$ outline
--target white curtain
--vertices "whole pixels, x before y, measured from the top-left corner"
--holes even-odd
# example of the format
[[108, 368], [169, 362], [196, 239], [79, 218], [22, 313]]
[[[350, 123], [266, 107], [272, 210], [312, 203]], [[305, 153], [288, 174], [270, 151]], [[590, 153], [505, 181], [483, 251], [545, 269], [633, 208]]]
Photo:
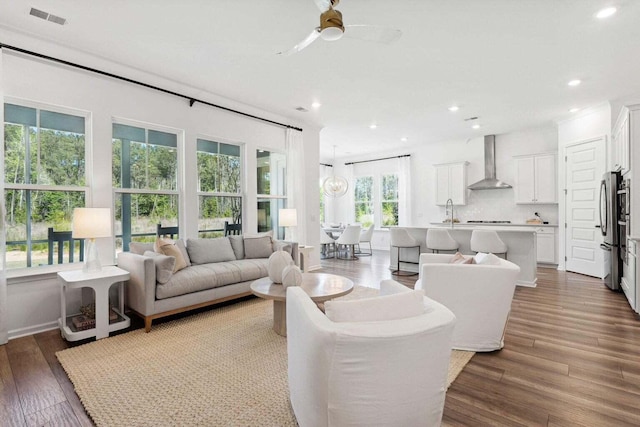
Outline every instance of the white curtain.
[[[7, 343], [8, 338], [7, 292], [6, 273], [6, 247], [5, 224], [4, 183], [4, 160], [0, 164], [0, 195], [1, 193], [0, 202], [0, 345]], [[4, 119], [4, 105], [2, 71], [2, 55], [3, 50], [0, 50], [0, 117]], [[0, 140], [4, 141], [4, 124], [0, 129]], [[1, 158], [4, 159], [4, 142], [0, 146], [0, 150]]]
[[410, 157], [408, 156], [398, 157], [398, 203], [399, 201], [398, 212], [399, 217], [398, 220], [398, 226], [412, 226], [411, 209], [411, 173], [410, 169], [411, 165]]
[[295, 208], [297, 211], [297, 227], [287, 227], [285, 234], [287, 240], [295, 241], [301, 244], [305, 244], [306, 240], [306, 221], [307, 217], [306, 213], [305, 184], [306, 183], [305, 174], [304, 148], [302, 132], [287, 127], [285, 134], [285, 146], [287, 158], [287, 208]]
[[345, 166], [345, 177], [348, 183], [348, 190], [345, 196], [345, 203], [347, 211], [347, 215], [346, 219], [347, 223], [352, 224], [356, 222], [355, 217], [355, 178], [354, 167], [353, 163]]

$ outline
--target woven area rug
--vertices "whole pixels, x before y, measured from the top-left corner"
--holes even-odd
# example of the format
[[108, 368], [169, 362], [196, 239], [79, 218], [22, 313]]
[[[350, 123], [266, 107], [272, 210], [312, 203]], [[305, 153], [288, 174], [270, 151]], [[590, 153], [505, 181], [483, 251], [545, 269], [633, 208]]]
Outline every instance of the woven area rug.
[[[87, 412], [98, 426], [150, 426], [173, 425], [206, 426], [297, 426], [288, 398], [286, 338], [278, 335], [272, 330], [272, 302], [259, 299], [251, 299], [177, 320], [156, 325], [149, 334], [142, 329], [61, 351], [55, 354], [69, 376]], [[453, 351], [449, 372], [449, 385], [474, 353]], [[349, 298], [369, 296], [370, 290], [357, 287]]]

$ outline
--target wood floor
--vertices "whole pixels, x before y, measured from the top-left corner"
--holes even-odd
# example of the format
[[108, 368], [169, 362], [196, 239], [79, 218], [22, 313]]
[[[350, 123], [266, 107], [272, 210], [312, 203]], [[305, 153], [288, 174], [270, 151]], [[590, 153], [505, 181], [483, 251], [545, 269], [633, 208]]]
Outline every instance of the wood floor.
[[[622, 294], [608, 291], [599, 280], [576, 274], [559, 272], [551, 269], [538, 269], [538, 286], [534, 288], [517, 287], [505, 340], [505, 347], [500, 351], [476, 354], [447, 392], [443, 421], [444, 426], [640, 426], [640, 318], [633, 313]], [[0, 348], [0, 426], [92, 426], [91, 422], [54, 354], [68, 345], [56, 330], [13, 340]], [[375, 252], [373, 257], [361, 257], [358, 261], [324, 260], [322, 271], [351, 277], [356, 284], [376, 287], [381, 279], [392, 278], [388, 269], [388, 252]], [[413, 288], [414, 277], [398, 279]], [[143, 327], [141, 321], [134, 321], [134, 328]]]

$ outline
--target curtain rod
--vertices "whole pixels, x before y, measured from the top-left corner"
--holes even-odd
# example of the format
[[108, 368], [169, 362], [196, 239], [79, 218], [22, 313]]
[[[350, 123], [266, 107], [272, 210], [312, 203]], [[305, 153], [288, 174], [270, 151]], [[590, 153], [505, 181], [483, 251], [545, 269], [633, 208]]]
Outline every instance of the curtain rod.
[[345, 163], [345, 165], [350, 165], [363, 163], [380, 161], [398, 158], [408, 157], [412, 156], [409, 154], [404, 154], [406, 155], [401, 155], [376, 159], [362, 161], [350, 162]]
[[57, 58], [2, 43], [0, 43], [0, 49], [4, 48], [43, 59], [88, 71], [151, 89], [158, 91], [188, 100], [191, 108], [197, 102], [209, 106], [257, 120], [283, 127], [299, 131], [304, 129], [274, 121], [250, 114], [212, 103], [159, 87], [128, 78], [104, 71], [75, 63]]
[[324, 163], [320, 163], [321, 166], [332, 167], [333, 167], [333, 165]]

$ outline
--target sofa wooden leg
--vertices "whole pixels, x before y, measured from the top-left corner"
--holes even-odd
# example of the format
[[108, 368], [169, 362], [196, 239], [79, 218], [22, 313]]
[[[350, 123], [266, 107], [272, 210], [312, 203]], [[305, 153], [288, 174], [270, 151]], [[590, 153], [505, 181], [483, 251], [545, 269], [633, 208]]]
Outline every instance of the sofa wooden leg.
[[144, 320], [145, 324], [145, 331], [146, 333], [150, 332], [152, 324], [152, 317], [148, 316], [145, 316]]

